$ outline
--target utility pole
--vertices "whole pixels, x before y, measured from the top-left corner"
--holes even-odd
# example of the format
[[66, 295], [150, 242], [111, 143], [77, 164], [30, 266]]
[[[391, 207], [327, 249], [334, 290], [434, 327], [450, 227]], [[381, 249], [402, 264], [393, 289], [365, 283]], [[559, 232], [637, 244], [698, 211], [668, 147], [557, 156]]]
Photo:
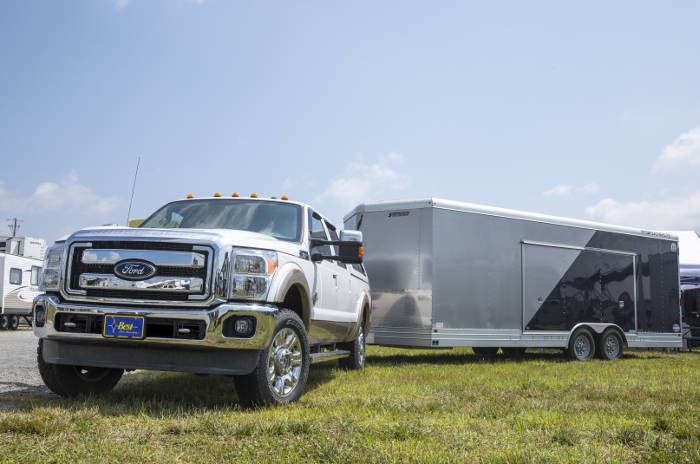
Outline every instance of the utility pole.
[[19, 223], [24, 222], [23, 220], [19, 219], [16, 217], [12, 218], [9, 218], [6, 220], [11, 222], [8, 226], [12, 234], [12, 237], [15, 237], [20, 227]]

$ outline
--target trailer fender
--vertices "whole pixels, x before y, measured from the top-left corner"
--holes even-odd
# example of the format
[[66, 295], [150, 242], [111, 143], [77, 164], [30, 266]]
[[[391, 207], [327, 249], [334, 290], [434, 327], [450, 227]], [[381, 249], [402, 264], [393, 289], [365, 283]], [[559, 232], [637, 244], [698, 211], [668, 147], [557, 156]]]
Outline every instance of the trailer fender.
[[581, 327], [586, 327], [597, 335], [601, 335], [606, 329], [611, 328], [615, 329], [620, 335], [626, 348], [628, 347], [628, 343], [624, 332], [617, 324], [609, 323], [578, 323], [571, 329], [567, 338], [566, 346], [568, 346], [570, 342], [571, 337], [575, 331]]

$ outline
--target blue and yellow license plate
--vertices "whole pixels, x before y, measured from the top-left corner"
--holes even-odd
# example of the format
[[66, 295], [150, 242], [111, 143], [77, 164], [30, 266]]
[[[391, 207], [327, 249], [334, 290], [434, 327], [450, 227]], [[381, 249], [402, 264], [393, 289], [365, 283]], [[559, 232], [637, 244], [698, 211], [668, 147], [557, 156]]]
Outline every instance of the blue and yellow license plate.
[[103, 330], [103, 336], [110, 338], [132, 338], [139, 339], [144, 338], [144, 316], [139, 316], [105, 315]]

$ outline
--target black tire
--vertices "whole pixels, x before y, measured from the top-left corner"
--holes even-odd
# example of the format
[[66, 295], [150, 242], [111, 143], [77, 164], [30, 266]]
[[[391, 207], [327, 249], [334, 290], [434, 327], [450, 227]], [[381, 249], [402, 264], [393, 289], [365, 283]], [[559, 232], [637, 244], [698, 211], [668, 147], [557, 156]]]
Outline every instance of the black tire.
[[589, 329], [583, 327], [576, 330], [572, 335], [566, 353], [570, 359], [580, 361], [589, 361], [595, 356], [596, 348], [595, 339]]
[[353, 341], [348, 343], [338, 344], [338, 348], [341, 349], [350, 351], [350, 357], [339, 359], [339, 366], [344, 369], [351, 370], [359, 370], [364, 368], [366, 357], [366, 343], [364, 323], [360, 325], [360, 326], [357, 338]]
[[521, 357], [525, 354], [526, 348], [520, 347], [502, 347], [501, 349], [502, 351], [504, 356], [511, 357]]
[[12, 330], [17, 330], [19, 325], [19, 318], [17, 315], [13, 315], [9, 317], [9, 329]]
[[[248, 408], [276, 404], [287, 404], [297, 401], [302, 395], [306, 385], [311, 361], [310, 357], [308, 337], [303, 323], [297, 314], [292, 311], [284, 309], [278, 312], [271, 342], [267, 348], [260, 351], [256, 368], [251, 374], [235, 377], [235, 384], [241, 406]], [[295, 371], [297, 381], [288, 392], [284, 391], [287, 383], [284, 379], [294, 380]], [[294, 366], [294, 350], [298, 350], [300, 365]], [[277, 377], [277, 382], [268, 379], [268, 367]], [[289, 341], [291, 337], [290, 332], [297, 336], [295, 341]]]
[[56, 394], [65, 397], [74, 397], [82, 395], [95, 395], [105, 393], [113, 389], [123, 375], [123, 369], [118, 369], [94, 367], [86, 367], [51, 364], [44, 361], [42, 351], [44, 341], [40, 339], [37, 350], [37, 361], [40, 374], [47, 387]]
[[9, 327], [9, 320], [8, 316], [3, 314], [4, 315], [0, 315], [0, 330], [7, 330]]
[[621, 358], [624, 348], [623, 340], [618, 331], [612, 328], [609, 328], [604, 331], [599, 338], [597, 346], [596, 356], [601, 359], [606, 360], [612, 360]]
[[484, 357], [492, 357], [497, 355], [499, 348], [497, 347], [472, 347], [472, 349], [477, 356]]

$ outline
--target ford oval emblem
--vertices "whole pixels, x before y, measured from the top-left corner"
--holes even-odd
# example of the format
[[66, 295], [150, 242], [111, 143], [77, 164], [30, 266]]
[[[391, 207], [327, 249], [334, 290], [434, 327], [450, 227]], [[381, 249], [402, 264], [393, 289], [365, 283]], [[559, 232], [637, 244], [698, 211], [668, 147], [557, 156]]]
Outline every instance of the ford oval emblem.
[[140, 261], [131, 260], [127, 261], [123, 261], [115, 265], [114, 270], [115, 275], [123, 279], [136, 281], [137, 280], [145, 280], [153, 276], [157, 270], [155, 266], [145, 261]]

